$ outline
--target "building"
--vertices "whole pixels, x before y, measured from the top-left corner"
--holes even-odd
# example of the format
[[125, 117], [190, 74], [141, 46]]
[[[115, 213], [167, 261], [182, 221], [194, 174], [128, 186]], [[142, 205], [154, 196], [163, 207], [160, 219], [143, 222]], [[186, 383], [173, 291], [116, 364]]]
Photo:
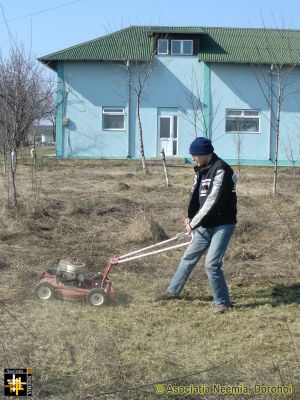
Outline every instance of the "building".
[[280, 139], [278, 149], [279, 165], [291, 165], [288, 147], [299, 148], [300, 139], [300, 30], [143, 26], [132, 26], [108, 35], [38, 58], [41, 62], [55, 70], [58, 78], [56, 128], [56, 149], [58, 157], [75, 158], [139, 158], [139, 126], [137, 118], [137, 98], [135, 89], [148, 73], [141, 95], [140, 109], [146, 158], [158, 157], [163, 147], [167, 156], [189, 158], [188, 149], [190, 143], [196, 136], [207, 136], [212, 140], [217, 154], [231, 163], [241, 162], [245, 164], [268, 165], [275, 161], [277, 121], [280, 127]]
[[35, 141], [36, 144], [49, 144], [53, 145], [55, 143], [54, 136], [54, 126], [52, 125], [41, 125], [37, 127], [33, 126], [27, 135], [27, 139], [29, 143], [33, 143]]

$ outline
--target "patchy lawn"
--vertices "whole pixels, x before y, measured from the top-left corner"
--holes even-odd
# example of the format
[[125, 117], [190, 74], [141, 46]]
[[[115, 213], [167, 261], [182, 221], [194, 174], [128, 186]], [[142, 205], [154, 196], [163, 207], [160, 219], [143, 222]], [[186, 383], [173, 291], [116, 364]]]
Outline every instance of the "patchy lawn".
[[[47, 149], [38, 149], [38, 168], [32, 176], [29, 157], [23, 153], [17, 174], [19, 208], [16, 212], [5, 207], [6, 197], [5, 188], [1, 194], [2, 211], [0, 220], [1, 272], [1, 343], [0, 352], [1, 368], [32, 367], [34, 398], [61, 399], [121, 399], [204, 398], [199, 395], [167, 393], [175, 385], [188, 388], [207, 385], [206, 399], [224, 398], [273, 398], [272, 394], [255, 394], [255, 385], [275, 387], [292, 385], [293, 393], [283, 398], [300, 399], [300, 323], [299, 319], [300, 285], [299, 239], [300, 223], [300, 172], [293, 178], [291, 169], [281, 169], [278, 183], [279, 195], [271, 197], [272, 171], [268, 168], [243, 168], [238, 184], [238, 225], [225, 259], [224, 268], [235, 306], [234, 310], [222, 316], [214, 316], [211, 297], [202, 259], [184, 290], [182, 300], [156, 303], [154, 299], [167, 285], [178, 264], [182, 249], [123, 264], [112, 270], [111, 278], [120, 295], [117, 304], [97, 309], [83, 303], [55, 301], [43, 302], [33, 297], [32, 290], [34, 283], [45, 269], [56, 266], [63, 256], [76, 256], [85, 262], [87, 273], [92, 275], [104, 266], [107, 259], [153, 243], [166, 235], [172, 238], [183, 226], [183, 219], [193, 178], [192, 165], [169, 166], [171, 187], [165, 188], [162, 166], [151, 165], [149, 175], [144, 175], [136, 161], [80, 161], [70, 160], [60, 161], [40, 156], [47, 154]], [[216, 384], [229, 391], [232, 385], [248, 388], [247, 394], [218, 394]], [[156, 388], [154, 382], [165, 381], [164, 386]]]

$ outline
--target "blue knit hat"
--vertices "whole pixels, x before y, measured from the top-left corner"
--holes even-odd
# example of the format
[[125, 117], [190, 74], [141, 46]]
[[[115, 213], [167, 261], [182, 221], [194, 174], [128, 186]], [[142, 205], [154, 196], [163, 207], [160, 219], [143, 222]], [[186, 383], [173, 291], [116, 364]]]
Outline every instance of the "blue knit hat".
[[212, 145], [210, 140], [203, 137], [197, 137], [191, 144], [189, 149], [189, 153], [192, 155], [208, 155], [214, 152], [214, 148]]

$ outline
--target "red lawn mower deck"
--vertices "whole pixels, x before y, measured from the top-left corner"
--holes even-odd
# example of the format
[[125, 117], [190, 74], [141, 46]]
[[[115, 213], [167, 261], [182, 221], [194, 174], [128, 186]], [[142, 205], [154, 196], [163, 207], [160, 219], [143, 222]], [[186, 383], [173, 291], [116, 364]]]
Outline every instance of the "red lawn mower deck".
[[[193, 233], [189, 241], [185, 241], [189, 234], [185, 233], [178, 233], [175, 237], [141, 249], [132, 252], [119, 257], [112, 257], [105, 265], [102, 273], [98, 273], [92, 277], [85, 276], [84, 270], [85, 264], [74, 258], [68, 258], [60, 260], [59, 264], [57, 269], [49, 269], [42, 274], [39, 281], [35, 286], [34, 291], [38, 298], [42, 300], [58, 299], [65, 300], [84, 300], [94, 306], [101, 306], [108, 301], [115, 301], [117, 298], [117, 293], [108, 276], [112, 267], [122, 263], [150, 255], [159, 253], [186, 246], [192, 242], [193, 238]], [[169, 247], [165, 247], [161, 249], [147, 252], [149, 250], [166, 244], [176, 240], [179, 242], [184, 242]]]

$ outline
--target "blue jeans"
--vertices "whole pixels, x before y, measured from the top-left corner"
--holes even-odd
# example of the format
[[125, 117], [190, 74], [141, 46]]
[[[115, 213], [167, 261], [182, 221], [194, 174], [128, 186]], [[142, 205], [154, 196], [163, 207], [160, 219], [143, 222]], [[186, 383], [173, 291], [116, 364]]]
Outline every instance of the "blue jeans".
[[223, 263], [223, 258], [231, 237], [235, 229], [235, 224], [228, 224], [210, 228], [206, 228], [200, 227], [193, 231], [194, 235], [194, 240], [187, 248], [184, 254], [167, 290], [171, 293], [178, 294], [181, 292], [193, 269], [205, 251], [208, 250], [205, 262], [206, 271], [213, 296], [215, 305], [220, 306], [226, 306], [231, 304], [227, 286], [224, 274], [221, 268]]

